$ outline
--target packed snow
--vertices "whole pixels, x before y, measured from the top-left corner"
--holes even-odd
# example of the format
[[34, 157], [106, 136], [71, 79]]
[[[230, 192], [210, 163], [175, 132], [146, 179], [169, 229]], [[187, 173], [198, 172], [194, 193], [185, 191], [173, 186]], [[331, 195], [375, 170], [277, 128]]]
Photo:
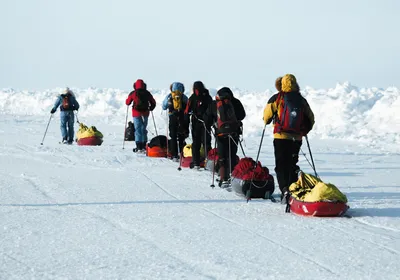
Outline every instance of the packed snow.
[[[333, 183], [348, 196], [350, 209], [347, 217], [333, 218], [302, 217], [284, 212], [284, 206], [264, 200], [254, 199], [247, 203], [243, 198], [219, 188], [211, 189], [212, 177], [210, 171], [177, 170], [178, 164], [163, 158], [150, 158], [132, 153], [133, 143], [123, 141], [124, 126], [127, 115], [131, 120], [131, 113], [124, 102], [130, 89], [72, 88], [81, 106], [78, 115], [79, 121], [98, 128], [104, 135], [104, 143], [100, 146], [60, 145], [59, 112], [50, 117], [51, 108], [62, 87], [41, 92], [10, 89], [0, 90], [0, 239], [0, 279], [400, 279], [400, 229], [400, 145], [400, 93], [398, 88], [360, 88], [344, 82], [329, 89], [302, 88], [303, 92], [315, 114], [316, 124], [309, 136], [310, 146], [318, 174], [324, 181]], [[244, 104], [247, 114], [244, 124], [244, 149], [247, 156], [256, 157], [263, 129], [262, 110], [274, 91], [254, 92], [233, 88], [234, 94]], [[166, 132], [167, 116], [159, 106], [169, 89], [150, 89], [158, 104], [149, 120], [149, 138]], [[271, 126], [267, 126], [259, 159], [275, 176]], [[309, 148], [304, 140], [300, 157], [300, 165], [305, 172], [312, 173]], [[210, 89], [213, 96], [217, 89]]]

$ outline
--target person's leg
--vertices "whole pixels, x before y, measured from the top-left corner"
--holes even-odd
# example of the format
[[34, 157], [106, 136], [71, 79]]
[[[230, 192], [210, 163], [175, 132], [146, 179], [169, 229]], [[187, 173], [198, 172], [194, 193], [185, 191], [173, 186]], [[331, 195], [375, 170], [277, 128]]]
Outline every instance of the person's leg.
[[61, 111], [60, 114], [60, 128], [63, 141], [67, 141], [68, 136], [67, 127], [67, 123], [68, 119], [65, 111]]
[[197, 122], [193, 124], [192, 131], [193, 140], [192, 147], [192, 159], [194, 166], [200, 166], [200, 150], [202, 141], [201, 139], [202, 135], [201, 130], [201, 126], [198, 125], [198, 122]]
[[211, 140], [212, 140], [211, 133], [211, 127], [207, 127], [206, 132], [205, 130], [206, 136], [206, 147], [207, 151], [205, 151], [205, 155], [207, 155], [210, 150], [212, 149]]
[[67, 140], [69, 144], [72, 144], [74, 139], [74, 115], [73, 111], [68, 111], [68, 138]]
[[185, 138], [184, 134], [178, 134], [178, 140], [179, 150], [181, 154], [183, 150], [183, 149], [185, 146]]
[[176, 119], [174, 116], [170, 116], [169, 119], [169, 134], [171, 139], [170, 144], [170, 149], [172, 158], [174, 158], [178, 157], [177, 144], [177, 126]]
[[226, 140], [228, 138], [225, 138], [217, 137], [217, 144], [218, 162], [219, 166], [220, 182], [228, 181], [229, 177], [229, 162], [228, 145], [227, 147], [228, 143]]
[[283, 195], [288, 190], [289, 184], [289, 179], [291, 167], [292, 158], [291, 141], [293, 140], [281, 139], [274, 139], [273, 144], [274, 142], [275, 165], [275, 170], [279, 187]]
[[143, 121], [143, 132], [142, 130], [143, 135], [143, 139], [141, 141], [143, 144], [143, 149], [145, 149], [145, 147], [148, 141], [148, 133], [147, 129], [149, 116], [144, 116], [142, 117]]
[[143, 128], [143, 121], [141, 117], [133, 117], [133, 121], [135, 128], [135, 135], [136, 147], [136, 151], [142, 149]]
[[291, 164], [289, 180], [289, 187], [290, 185], [290, 184], [296, 182], [298, 179], [298, 171], [300, 170], [298, 165], [297, 165], [299, 157], [299, 153], [302, 143], [302, 141], [292, 141], [291, 146], [292, 144], [291, 151], [292, 149], [291, 158]]
[[237, 155], [238, 147], [236, 144], [238, 143], [239, 139], [238, 140], [235, 136], [233, 139], [229, 138], [230, 146], [230, 154], [229, 152], [230, 158], [229, 157], [230, 162], [230, 166], [231, 168], [230, 173], [232, 173], [232, 172], [235, 167], [237, 163], [236, 159]]

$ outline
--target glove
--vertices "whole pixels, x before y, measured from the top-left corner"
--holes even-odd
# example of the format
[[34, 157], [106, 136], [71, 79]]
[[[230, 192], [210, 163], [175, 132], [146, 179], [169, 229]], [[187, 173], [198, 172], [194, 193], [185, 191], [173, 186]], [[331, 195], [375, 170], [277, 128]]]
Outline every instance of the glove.
[[56, 109], [54, 108], [52, 108], [50, 113], [52, 114], [56, 112]]

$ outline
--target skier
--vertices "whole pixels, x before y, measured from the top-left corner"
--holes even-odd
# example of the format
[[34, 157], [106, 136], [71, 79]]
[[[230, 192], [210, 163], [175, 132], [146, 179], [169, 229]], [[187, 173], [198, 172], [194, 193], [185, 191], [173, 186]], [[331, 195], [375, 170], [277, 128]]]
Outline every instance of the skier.
[[57, 108], [60, 108], [60, 126], [62, 138], [62, 144], [72, 144], [74, 137], [74, 110], [78, 111], [80, 106], [76, 99], [74, 94], [67, 86], [57, 98], [52, 109], [51, 109], [50, 113], [53, 114], [56, 112]]
[[126, 105], [130, 106], [129, 105], [133, 103], [132, 108], [132, 113], [133, 121], [135, 129], [135, 134], [136, 148], [133, 149], [134, 152], [145, 153], [145, 150], [148, 139], [147, 136], [147, 130], [148, 118], [151, 110], [152, 112], [156, 106], [156, 102], [153, 97], [151, 93], [146, 89], [147, 86], [142, 79], [138, 79], [133, 85], [134, 90], [129, 94], [126, 100]]
[[236, 165], [239, 136], [241, 132], [242, 121], [246, 115], [245, 110], [240, 100], [234, 97], [232, 92], [229, 87], [224, 87], [217, 91], [216, 100], [211, 103], [204, 115], [204, 120], [209, 126], [214, 125], [217, 147], [219, 169], [220, 179], [219, 186], [223, 188], [230, 186], [230, 179], [231, 173], [235, 166]]
[[302, 137], [308, 134], [314, 124], [314, 115], [306, 99], [301, 95], [299, 86], [294, 75], [287, 73], [284, 77], [276, 79], [276, 86], [279, 92], [273, 95], [269, 100], [264, 110], [263, 117], [265, 125], [270, 124], [273, 120], [274, 126], [274, 138], [275, 170], [281, 194], [281, 200], [282, 204], [287, 204], [290, 195], [289, 190], [290, 184], [297, 181], [299, 168], [297, 165], [299, 151], [302, 144]]
[[180, 153], [185, 145], [185, 140], [188, 136], [189, 133], [188, 124], [185, 120], [184, 115], [184, 111], [186, 107], [188, 101], [188, 97], [184, 93], [185, 89], [183, 84], [179, 82], [174, 82], [170, 87], [171, 92], [165, 98], [162, 104], [162, 110], [168, 110], [169, 122], [169, 134], [171, 138], [170, 145], [170, 149], [172, 161], [178, 162], [178, 144]]
[[[200, 152], [202, 143], [206, 155], [211, 148], [211, 142], [210, 127], [204, 126], [203, 116], [208, 107], [212, 103], [212, 99], [210, 95], [208, 90], [201, 81], [196, 81], [193, 85], [193, 92], [189, 99], [185, 111], [185, 116], [187, 124], [191, 121], [192, 127], [192, 159], [191, 168], [200, 169]], [[190, 114], [191, 115], [190, 121], [189, 119]]]

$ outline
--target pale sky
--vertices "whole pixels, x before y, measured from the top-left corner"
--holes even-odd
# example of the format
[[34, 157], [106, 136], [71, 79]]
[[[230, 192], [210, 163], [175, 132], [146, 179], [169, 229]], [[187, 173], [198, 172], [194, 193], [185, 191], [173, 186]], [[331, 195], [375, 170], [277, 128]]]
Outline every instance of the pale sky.
[[66, 86], [83, 88], [87, 87], [114, 88], [130, 90], [136, 78], [143, 78], [150, 88], [167, 88], [172, 81], [182, 81], [189, 90], [195, 80], [202, 80], [207, 87], [227, 86], [250, 90], [273, 89], [275, 78], [286, 73], [294, 73], [301, 87], [327, 88], [334, 87], [336, 83], [348, 81], [360, 87], [377, 87], [400, 86], [400, 0], [306, 0], [302, 1], [256, 0], [241, 1], [237, 0], [153, 0], [0, 0], [0, 88], [12, 87], [17, 89], [38, 90]]

